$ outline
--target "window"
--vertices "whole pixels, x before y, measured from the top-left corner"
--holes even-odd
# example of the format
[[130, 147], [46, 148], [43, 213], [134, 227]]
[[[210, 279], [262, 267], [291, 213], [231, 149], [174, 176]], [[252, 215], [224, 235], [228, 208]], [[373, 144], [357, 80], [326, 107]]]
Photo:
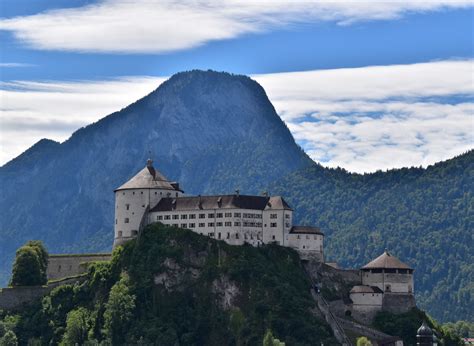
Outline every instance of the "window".
[[270, 214], [270, 219], [276, 219], [277, 218], [277, 214]]
[[227, 232], [227, 239], [230, 239], [230, 234], [231, 233]]
[[157, 195], [157, 192], [155, 190], [154, 194]]
[[223, 223], [221, 222], [217, 222], [216, 225], [218, 227], [222, 227]]
[[166, 220], [170, 220], [170, 215], [165, 215], [164, 218]]
[[219, 232], [218, 235], [218, 239], [221, 239], [221, 232]]
[[142, 207], [145, 208], [145, 205], [143, 203]]
[[187, 219], [187, 215], [186, 214], [182, 214], [184, 215], [181, 215], [181, 219]]
[[187, 224], [186, 223], [182, 223], [181, 226], [181, 228], [187, 228]]
[[232, 222], [225, 222], [225, 226], [227, 227], [232, 226]]
[[135, 195], [135, 192], [133, 192], [133, 195]]
[[241, 217], [241, 213], [234, 213], [234, 217], [239, 217], [240, 218]]
[[225, 213], [225, 217], [232, 217], [232, 213]]
[[118, 219], [116, 219], [115, 222], [115, 224], [118, 224]]
[[195, 228], [195, 223], [190, 223], [189, 226], [189, 228]]
[[196, 218], [196, 214], [189, 214], [189, 219], [195, 219]]
[[214, 237], [214, 235], [211, 231], [210, 233], [208, 233], [209, 238], [210, 237]]
[[204, 219], [205, 218], [205, 214], [199, 214], [199, 219]]
[[124, 233], [122, 231], [118, 231], [118, 237], [122, 237], [122, 233]]
[[273, 235], [272, 238], [272, 240], [275, 240], [275, 235]]
[[288, 222], [285, 223], [286, 228], [289, 228], [290, 227], [290, 223]]
[[138, 232], [137, 230], [132, 230], [131, 232], [132, 236], [137, 236]]
[[157, 220], [163, 220], [163, 216], [162, 215], [158, 215], [157, 218]]
[[239, 239], [239, 235], [237, 232], [235, 235], [235, 239]]
[[217, 213], [217, 218], [222, 218], [223, 217], [223, 213]]
[[126, 210], [129, 210], [130, 206], [129, 204], [126, 204]]
[[175, 220], [179, 219], [179, 215], [173, 215], [172, 219], [173, 217], [173, 220]]
[[61, 265], [59, 265], [58, 268], [58, 272], [62, 271], [61, 270]]
[[199, 227], [205, 227], [205, 223], [199, 223]]
[[208, 216], [208, 218], [214, 218], [215, 214], [213, 213], [209, 213]]
[[270, 227], [274, 228], [277, 227], [277, 223], [270, 223]]
[[208, 227], [214, 227], [214, 223], [212, 222], [210, 223], [208, 223]]
[[289, 214], [285, 214], [285, 219], [290, 219], [290, 215]]
[[300, 239], [300, 235], [299, 236], [298, 234], [297, 239]]
[[143, 191], [141, 191], [142, 196], [143, 195]]
[[234, 222], [234, 226], [240, 226], [240, 222]]
[[129, 218], [125, 218], [124, 221], [124, 223], [129, 223]]
[[244, 239], [247, 240], [247, 234], [244, 234]]

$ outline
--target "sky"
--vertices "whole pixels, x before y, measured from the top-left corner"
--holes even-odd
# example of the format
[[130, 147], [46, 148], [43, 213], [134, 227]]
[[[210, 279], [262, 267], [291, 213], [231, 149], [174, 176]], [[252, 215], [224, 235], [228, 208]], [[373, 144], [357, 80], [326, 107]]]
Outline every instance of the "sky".
[[241, 1], [75, 0], [2, 0], [0, 6], [0, 166], [14, 158], [43, 137], [63, 142], [77, 129], [124, 107], [155, 89], [172, 74], [191, 69], [209, 69], [249, 75], [264, 87], [269, 98], [297, 141], [314, 160], [328, 167], [343, 167], [350, 171], [362, 173], [401, 167], [424, 166], [461, 154], [474, 147], [474, 10], [472, 1], [398, 1], [378, 2], [344, 1]]

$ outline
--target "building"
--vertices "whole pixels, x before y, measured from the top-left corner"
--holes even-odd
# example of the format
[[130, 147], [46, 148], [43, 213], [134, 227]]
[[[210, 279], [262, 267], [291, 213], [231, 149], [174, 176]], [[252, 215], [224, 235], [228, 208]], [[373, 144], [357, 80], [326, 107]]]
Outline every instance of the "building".
[[178, 183], [169, 181], [157, 170], [153, 166], [152, 161], [148, 160], [146, 166], [127, 182], [115, 190], [115, 218], [114, 247], [136, 237], [143, 227], [154, 222], [160, 222], [167, 225], [188, 229], [200, 234], [224, 241], [232, 245], [242, 245], [246, 243], [256, 246], [263, 244], [272, 243], [293, 248], [299, 252], [301, 258], [307, 260], [312, 259], [323, 261], [323, 243], [324, 235], [318, 228], [306, 226], [293, 226], [293, 211], [286, 201], [280, 196], [257, 196], [241, 195], [237, 190], [235, 194], [208, 196], [185, 196]]
[[366, 322], [371, 321], [378, 311], [388, 311], [394, 313], [403, 313], [415, 306], [413, 279], [413, 269], [385, 250], [384, 253], [364, 266], [360, 269], [361, 281], [361, 285], [357, 285], [352, 288], [350, 292], [350, 298], [352, 302], [352, 313], [355, 318]]

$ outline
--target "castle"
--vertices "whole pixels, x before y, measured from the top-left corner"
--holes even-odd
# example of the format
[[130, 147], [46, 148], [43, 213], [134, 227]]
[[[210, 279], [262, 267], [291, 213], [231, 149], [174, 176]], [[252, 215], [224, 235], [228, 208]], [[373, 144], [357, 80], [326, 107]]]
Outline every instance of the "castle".
[[[114, 248], [138, 236], [146, 225], [156, 222], [189, 230], [234, 245], [249, 244], [255, 246], [272, 243], [293, 248], [297, 251], [303, 261], [316, 262], [324, 266], [326, 271], [333, 271], [352, 287], [347, 301], [334, 302], [333, 309], [341, 311], [341, 315], [349, 312], [357, 320], [369, 322], [378, 311], [404, 312], [415, 306], [413, 279], [413, 269], [386, 251], [381, 255], [358, 270], [346, 270], [333, 268], [324, 263], [323, 234], [317, 227], [293, 225], [293, 210], [281, 196], [261, 196], [241, 195], [238, 191], [229, 195], [199, 196], [186, 196], [177, 182], [170, 181], [154, 167], [152, 161], [148, 160], [146, 166], [128, 181], [115, 190]], [[109, 259], [111, 254], [87, 254], [82, 255], [50, 255], [47, 274], [50, 281], [75, 276], [85, 272], [88, 262]]]
[[194, 232], [220, 240], [232, 245], [242, 245], [246, 243], [256, 246], [263, 244], [272, 243], [293, 248], [299, 253], [302, 259], [323, 261], [323, 241], [324, 235], [317, 227], [299, 226], [293, 226], [293, 210], [281, 196], [257, 196], [241, 195], [238, 191], [231, 195], [199, 196], [185, 196], [178, 183], [169, 181], [153, 166], [152, 161], [148, 160], [146, 166], [127, 182], [115, 190], [115, 216], [114, 247], [136, 237], [143, 227], [154, 222], [160, 222], [167, 225], [188, 229]]

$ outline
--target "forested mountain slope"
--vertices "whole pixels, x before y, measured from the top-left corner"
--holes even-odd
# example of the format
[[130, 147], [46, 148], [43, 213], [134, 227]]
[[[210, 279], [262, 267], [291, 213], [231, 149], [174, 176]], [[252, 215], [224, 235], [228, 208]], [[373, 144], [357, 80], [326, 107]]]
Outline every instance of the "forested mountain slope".
[[304, 224], [315, 224], [321, 227], [327, 236], [325, 240], [326, 258], [339, 261], [345, 267], [361, 266], [382, 253], [385, 248], [415, 268], [415, 286], [418, 304], [438, 319], [442, 320], [473, 319], [474, 303], [474, 259], [473, 250], [474, 208], [474, 150], [463, 155], [427, 168], [407, 168], [365, 175], [351, 174], [341, 169], [326, 169], [316, 165], [289, 175], [269, 188], [272, 193], [282, 194], [295, 209], [297, 219]]

